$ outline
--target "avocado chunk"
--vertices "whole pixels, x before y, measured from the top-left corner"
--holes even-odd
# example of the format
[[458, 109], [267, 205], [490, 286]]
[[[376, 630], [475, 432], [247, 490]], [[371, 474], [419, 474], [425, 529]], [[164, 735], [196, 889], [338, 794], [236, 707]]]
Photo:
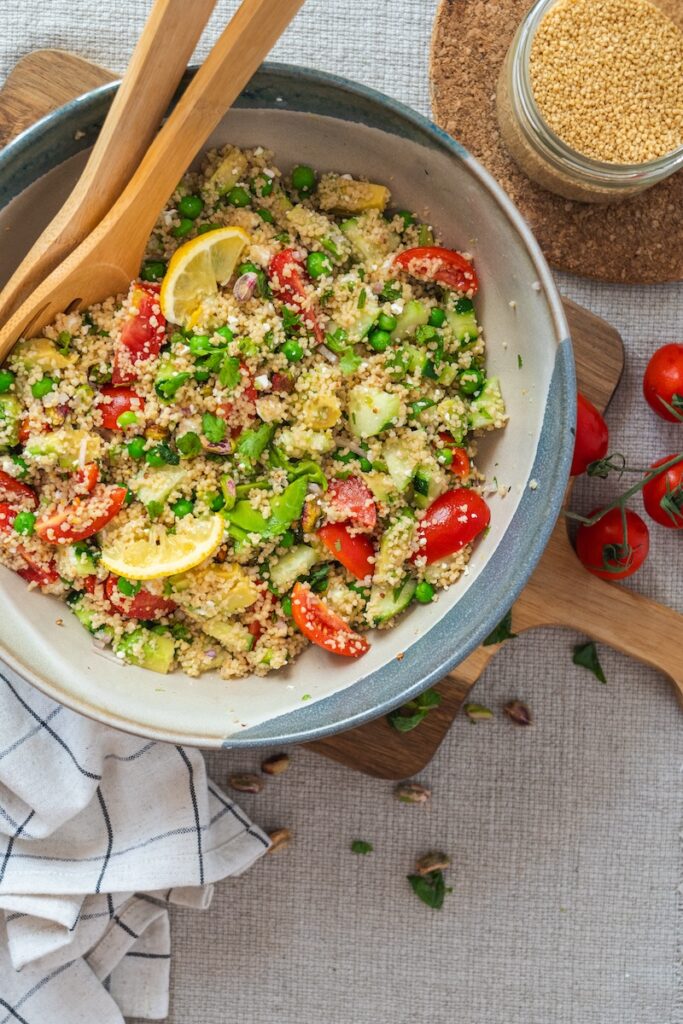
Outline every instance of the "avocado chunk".
[[31, 435], [26, 441], [25, 450], [25, 455], [35, 458], [48, 459], [51, 463], [56, 464], [65, 469], [74, 470], [79, 466], [82, 446], [85, 453], [85, 462], [93, 462], [99, 458], [102, 446], [102, 442], [99, 436], [84, 430], [65, 427], [48, 433]]
[[53, 341], [45, 337], [21, 340], [15, 345], [10, 359], [14, 365], [22, 365], [25, 369], [40, 368], [44, 373], [48, 373], [67, 368], [73, 364], [77, 358], [75, 354], [67, 355], [59, 351]]
[[254, 645], [254, 639], [247, 627], [240, 623], [222, 620], [220, 616], [201, 623], [203, 632], [220, 643], [229, 652], [234, 654], [245, 653], [251, 650]]

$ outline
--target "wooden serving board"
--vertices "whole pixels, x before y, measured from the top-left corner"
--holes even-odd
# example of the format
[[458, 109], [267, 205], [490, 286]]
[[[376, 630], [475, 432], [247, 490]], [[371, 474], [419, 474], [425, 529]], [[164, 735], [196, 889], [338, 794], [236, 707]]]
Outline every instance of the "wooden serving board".
[[[611, 645], [665, 672], [672, 680], [683, 705], [683, 666], [678, 655], [683, 628], [683, 615], [619, 586], [595, 578], [583, 570], [569, 543], [564, 521], [560, 519], [539, 565], [513, 609], [513, 628], [517, 633], [536, 626], [557, 625], [577, 629], [592, 638]], [[470, 690], [498, 649], [492, 646], [479, 648], [436, 686], [444, 701], [413, 733], [399, 734], [382, 718], [354, 730], [309, 745], [309, 749], [368, 774], [389, 779], [405, 778], [420, 772], [433, 757]], [[110, 72], [71, 54], [53, 49], [33, 52], [19, 62], [0, 91], [0, 144], [4, 144], [39, 118], [87, 90], [114, 79]], [[607, 406], [618, 384], [624, 365], [623, 344], [617, 331], [606, 322], [568, 300], [564, 302], [570, 325], [580, 388], [601, 410]]]

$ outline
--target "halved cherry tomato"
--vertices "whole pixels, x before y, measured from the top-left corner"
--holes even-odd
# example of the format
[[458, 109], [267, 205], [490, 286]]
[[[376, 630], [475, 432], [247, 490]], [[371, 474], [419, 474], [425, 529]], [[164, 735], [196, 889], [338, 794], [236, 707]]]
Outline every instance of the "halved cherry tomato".
[[672, 343], [661, 347], [652, 355], [645, 372], [643, 386], [644, 397], [655, 413], [663, 419], [672, 422], [683, 422], [683, 344]]
[[465, 481], [469, 478], [471, 471], [471, 466], [469, 458], [465, 449], [461, 447], [456, 446], [454, 440], [451, 435], [445, 432], [441, 432], [437, 435], [444, 445], [452, 454], [452, 459], [450, 464], [447, 468], [462, 480]]
[[52, 432], [52, 426], [46, 422], [42, 422], [37, 426], [31, 422], [30, 417], [25, 417], [21, 422], [19, 428], [18, 439], [21, 444], [24, 444], [32, 434], [41, 433]]
[[60, 578], [53, 560], [46, 564], [39, 562], [32, 553], [23, 547], [19, 547], [18, 552], [27, 564], [25, 568], [17, 570], [18, 574], [29, 583], [33, 582], [42, 587], [54, 583]]
[[55, 544], [70, 544], [87, 538], [96, 533], [109, 523], [120, 510], [126, 498], [127, 488], [116, 485], [98, 484], [90, 495], [84, 499], [77, 495], [67, 506], [58, 506], [51, 512], [46, 513], [36, 521], [36, 533], [42, 540]]
[[304, 636], [313, 643], [335, 654], [355, 658], [362, 656], [369, 650], [370, 645], [364, 637], [353, 630], [344, 620], [329, 609], [326, 604], [313, 593], [308, 586], [297, 582], [292, 590], [292, 615], [295, 623]]
[[260, 622], [256, 620], [253, 620], [247, 625], [247, 630], [254, 639], [255, 644], [263, 633], [263, 628]]
[[[668, 469], [643, 486], [642, 494], [645, 510], [651, 518], [662, 526], [673, 529], [683, 529], [683, 458]], [[660, 466], [674, 458], [673, 454], [653, 463], [652, 469]]]
[[351, 534], [346, 526], [340, 523], [331, 523], [316, 531], [318, 536], [334, 558], [360, 580], [372, 577], [374, 570], [374, 561], [375, 549], [370, 539], [362, 534]]
[[584, 473], [590, 463], [602, 459], [607, 454], [609, 439], [607, 424], [598, 410], [582, 393], [577, 392], [577, 419], [574, 450], [570, 473], [574, 476]]
[[17, 509], [8, 503], [6, 502], [0, 502], [0, 532], [8, 532], [12, 527], [17, 514]]
[[437, 282], [453, 290], [474, 295], [479, 287], [478, 278], [473, 266], [466, 258], [456, 251], [441, 247], [432, 246], [428, 247], [417, 247], [405, 250], [394, 257], [393, 264], [400, 269], [421, 280]]
[[[607, 580], [619, 580], [632, 575], [637, 571], [646, 559], [649, 548], [649, 532], [647, 526], [640, 516], [628, 509], [625, 511], [626, 536], [624, 536], [624, 526], [620, 509], [616, 508], [609, 511], [593, 525], [580, 525], [576, 538], [576, 552], [584, 567], [594, 575]], [[591, 512], [590, 518], [600, 510], [596, 509]]]
[[106, 401], [98, 401], [98, 406], [102, 419], [102, 426], [109, 430], [122, 430], [118, 423], [118, 417], [123, 413], [130, 411], [136, 412], [144, 410], [145, 402], [132, 388], [121, 386], [117, 387], [110, 385], [106, 385], [100, 388], [99, 395]]
[[170, 614], [177, 608], [177, 604], [173, 601], [153, 593], [143, 587], [133, 597], [126, 597], [118, 588], [118, 577], [111, 575], [107, 579], [104, 586], [105, 596], [116, 612], [125, 617], [146, 620], [155, 620]]
[[300, 313], [305, 323], [314, 335], [317, 343], [324, 342], [324, 334], [312, 307], [312, 291], [303, 260], [296, 250], [289, 248], [279, 252], [271, 259], [268, 269], [268, 275], [272, 290], [283, 303]]
[[135, 364], [140, 361], [158, 355], [166, 334], [166, 322], [159, 305], [159, 286], [154, 284], [143, 284], [134, 281], [129, 294], [131, 307], [137, 311], [129, 315], [123, 325], [115, 350], [112, 383], [116, 386], [129, 383], [136, 379], [137, 375]]
[[418, 528], [419, 548], [414, 558], [425, 556], [428, 564], [455, 553], [474, 540], [490, 523], [490, 509], [482, 497], [471, 489], [457, 488], [446, 492], [437, 498], [428, 509]]
[[377, 513], [375, 502], [372, 493], [363, 480], [358, 477], [352, 476], [344, 480], [340, 479], [332, 479], [329, 483], [326, 499], [336, 511], [355, 526], [366, 532], [372, 531], [376, 525]]
[[17, 505], [21, 508], [22, 505], [29, 506], [32, 508], [36, 508], [38, 504], [37, 496], [32, 488], [4, 471], [0, 471], [0, 502], [6, 502], [11, 505]]
[[73, 488], [75, 495], [92, 493], [99, 480], [99, 469], [96, 463], [89, 463], [79, 468], [74, 476]]

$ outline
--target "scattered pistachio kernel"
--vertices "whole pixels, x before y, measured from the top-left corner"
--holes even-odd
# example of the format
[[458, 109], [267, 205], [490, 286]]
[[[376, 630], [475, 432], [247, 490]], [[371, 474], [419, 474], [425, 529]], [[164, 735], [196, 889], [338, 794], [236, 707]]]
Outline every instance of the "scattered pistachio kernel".
[[252, 793], [260, 793], [264, 787], [264, 781], [258, 775], [251, 773], [236, 773], [228, 776], [228, 785], [233, 789], [239, 792]]
[[281, 827], [268, 833], [271, 845], [267, 852], [269, 853], [275, 853], [289, 845], [293, 838], [292, 832], [287, 828]]
[[514, 723], [523, 726], [527, 726], [532, 724], [532, 719], [530, 710], [521, 700], [513, 700], [504, 705], [504, 711]]
[[422, 876], [426, 876], [434, 872], [447, 870], [451, 863], [450, 857], [444, 853], [439, 851], [431, 851], [416, 860], [415, 867], [416, 873]]
[[465, 713], [471, 722], [483, 721], [493, 718], [493, 712], [488, 707], [473, 703], [467, 703], [464, 708]]
[[398, 784], [394, 790], [394, 795], [399, 802], [410, 804], [426, 803], [430, 800], [431, 794], [430, 789], [416, 782], [404, 782]]
[[272, 756], [264, 760], [261, 765], [261, 771], [268, 775], [279, 775], [287, 771], [290, 766], [290, 759], [287, 754], [281, 753]]

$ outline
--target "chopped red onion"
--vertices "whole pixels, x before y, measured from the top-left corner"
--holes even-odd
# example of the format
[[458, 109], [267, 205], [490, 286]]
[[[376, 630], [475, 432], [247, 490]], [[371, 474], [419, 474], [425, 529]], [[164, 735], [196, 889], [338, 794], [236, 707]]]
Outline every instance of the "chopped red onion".
[[254, 272], [250, 271], [241, 275], [234, 284], [233, 291], [233, 295], [238, 302], [244, 302], [249, 300], [255, 292], [258, 281], [257, 275]]
[[338, 361], [338, 356], [334, 353], [326, 346], [326, 345], [322, 344], [318, 346], [318, 350], [329, 363], [336, 364]]

